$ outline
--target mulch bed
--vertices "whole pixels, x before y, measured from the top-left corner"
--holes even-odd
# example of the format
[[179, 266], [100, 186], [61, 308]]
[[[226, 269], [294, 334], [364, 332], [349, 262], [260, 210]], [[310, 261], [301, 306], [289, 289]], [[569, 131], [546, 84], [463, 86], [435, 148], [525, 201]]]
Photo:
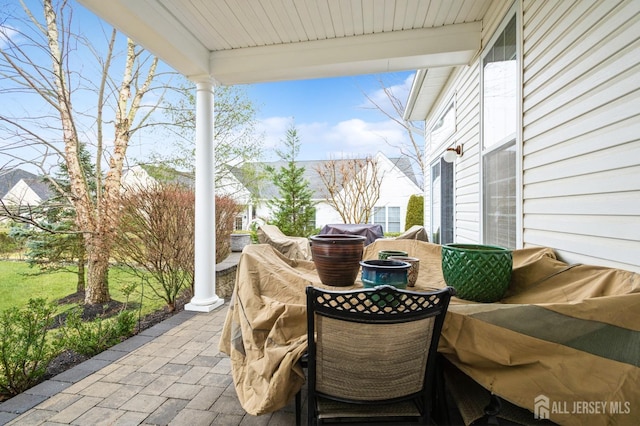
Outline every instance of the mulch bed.
[[[81, 363], [91, 357], [83, 355], [71, 350], [66, 350], [53, 359], [47, 367], [47, 371], [42, 380], [49, 379]], [[146, 315], [140, 318], [134, 331], [134, 335], [157, 324], [183, 310], [186, 303], [190, 300], [190, 296], [186, 295], [176, 299], [176, 309], [171, 313], [166, 307]], [[83, 309], [82, 316], [83, 320], [90, 321], [99, 318], [108, 318], [117, 315], [122, 309], [123, 303], [118, 301], [113, 300], [107, 304], [86, 305], [82, 305]], [[58, 300], [57, 304], [69, 304], [76, 303], [80, 305], [84, 302], [84, 292], [77, 292]], [[62, 314], [56, 317], [53, 327], [59, 327], [64, 321], [66, 314]]]

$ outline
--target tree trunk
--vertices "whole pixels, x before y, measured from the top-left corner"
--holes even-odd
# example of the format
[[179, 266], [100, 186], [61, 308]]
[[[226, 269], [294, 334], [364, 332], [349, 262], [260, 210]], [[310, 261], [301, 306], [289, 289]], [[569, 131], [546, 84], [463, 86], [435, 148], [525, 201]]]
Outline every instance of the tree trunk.
[[88, 267], [87, 280], [93, 285], [87, 286], [85, 294], [85, 304], [96, 304], [107, 303], [111, 300], [110, 298], [108, 286], [108, 268], [109, 266], [108, 257], [96, 250], [88, 255]]
[[83, 257], [78, 260], [77, 265], [78, 270], [77, 277], [77, 290], [75, 290], [79, 293], [85, 291], [85, 263], [86, 259]]
[[86, 287], [85, 296], [85, 304], [92, 304], [107, 303], [111, 300], [108, 285], [108, 276], [110, 248], [104, 245], [109, 243], [104, 236], [90, 236], [86, 238], [88, 249], [86, 252], [88, 264], [87, 271], [87, 282], [90, 284]]

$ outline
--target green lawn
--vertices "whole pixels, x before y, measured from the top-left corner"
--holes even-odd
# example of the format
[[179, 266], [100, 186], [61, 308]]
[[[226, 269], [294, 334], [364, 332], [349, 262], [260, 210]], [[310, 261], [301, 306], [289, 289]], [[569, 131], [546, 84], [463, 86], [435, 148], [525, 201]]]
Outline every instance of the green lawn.
[[[69, 272], [56, 272], [48, 274], [35, 275], [38, 269], [30, 268], [26, 262], [0, 261], [0, 312], [14, 306], [21, 308], [26, 306], [27, 302], [30, 298], [43, 298], [51, 302], [55, 302], [76, 292], [76, 275]], [[154, 295], [149, 288], [144, 289], [145, 298], [141, 300], [140, 285], [140, 279], [124, 272], [123, 270], [117, 267], [112, 267], [109, 272], [109, 291], [112, 299], [121, 302], [126, 302], [126, 297], [121, 290], [124, 283], [137, 283], [137, 289], [129, 298], [129, 306], [139, 307], [142, 302], [142, 315], [161, 309], [165, 306], [164, 301], [157, 299], [151, 300], [147, 297]], [[75, 304], [69, 304], [59, 306], [59, 312], [67, 310], [75, 306]]]

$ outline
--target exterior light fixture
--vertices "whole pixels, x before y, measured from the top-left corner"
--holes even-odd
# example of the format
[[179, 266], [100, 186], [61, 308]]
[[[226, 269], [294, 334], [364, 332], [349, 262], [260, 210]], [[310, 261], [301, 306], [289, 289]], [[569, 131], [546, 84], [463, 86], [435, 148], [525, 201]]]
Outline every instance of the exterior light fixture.
[[462, 145], [458, 145], [454, 148], [447, 148], [443, 156], [444, 161], [449, 163], [453, 163], [456, 159], [458, 156], [462, 156], [463, 154]]

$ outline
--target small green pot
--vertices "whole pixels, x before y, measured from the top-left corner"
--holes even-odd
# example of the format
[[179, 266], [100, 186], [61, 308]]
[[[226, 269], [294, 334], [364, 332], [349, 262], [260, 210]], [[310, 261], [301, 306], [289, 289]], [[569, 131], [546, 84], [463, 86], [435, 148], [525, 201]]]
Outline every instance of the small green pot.
[[378, 259], [382, 260], [386, 260], [387, 259], [391, 256], [408, 256], [408, 254], [406, 251], [394, 250], [380, 250], [378, 253]]
[[512, 251], [503, 247], [473, 244], [449, 244], [442, 246], [442, 269], [445, 282], [455, 289], [459, 298], [478, 302], [495, 302], [503, 298], [509, 286], [513, 264]]

